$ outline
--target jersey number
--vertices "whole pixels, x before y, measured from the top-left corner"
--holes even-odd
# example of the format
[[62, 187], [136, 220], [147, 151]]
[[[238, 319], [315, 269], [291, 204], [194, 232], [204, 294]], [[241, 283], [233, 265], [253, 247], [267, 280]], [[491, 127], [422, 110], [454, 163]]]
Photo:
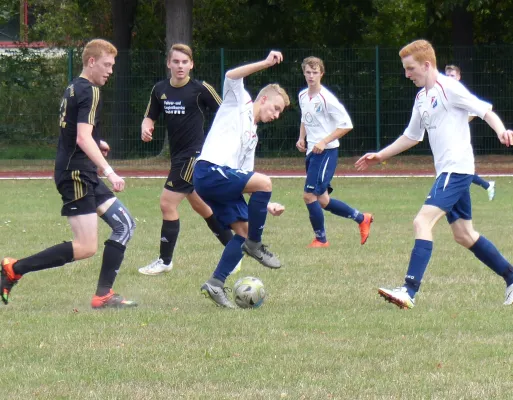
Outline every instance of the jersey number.
[[59, 124], [61, 128], [65, 128], [66, 126], [65, 118], [66, 116], [67, 100], [68, 99], [64, 98], [61, 103], [60, 110]]

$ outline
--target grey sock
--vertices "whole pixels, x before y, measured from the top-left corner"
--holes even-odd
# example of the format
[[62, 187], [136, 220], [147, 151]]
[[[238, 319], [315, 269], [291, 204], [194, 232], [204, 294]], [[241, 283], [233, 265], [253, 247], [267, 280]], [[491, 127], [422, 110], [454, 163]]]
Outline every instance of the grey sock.
[[218, 279], [212, 277], [206, 282], [213, 286], [220, 287], [224, 287], [224, 283]]
[[256, 242], [249, 239], [246, 239], [245, 244], [246, 242], [246, 246], [252, 250], [254, 250], [260, 247], [261, 246], [261, 242]]

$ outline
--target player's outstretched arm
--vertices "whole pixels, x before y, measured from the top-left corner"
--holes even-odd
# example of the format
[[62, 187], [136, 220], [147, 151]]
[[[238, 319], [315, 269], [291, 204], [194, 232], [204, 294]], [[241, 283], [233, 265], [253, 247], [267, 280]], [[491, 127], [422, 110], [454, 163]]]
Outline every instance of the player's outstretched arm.
[[499, 116], [494, 112], [490, 110], [485, 114], [484, 119], [487, 123], [496, 133], [501, 143], [508, 147], [513, 145], [513, 130], [506, 130], [505, 126]]
[[237, 79], [241, 79], [261, 70], [266, 69], [277, 64], [281, 63], [283, 60], [283, 56], [281, 52], [272, 50], [269, 54], [266, 59], [253, 63], [241, 66], [227, 71], [226, 76], [227, 78], [236, 80]]
[[383, 149], [379, 152], [375, 153], [368, 153], [363, 156], [358, 160], [356, 161], [355, 166], [358, 171], [362, 171], [366, 169], [371, 166], [375, 165], [384, 161], [396, 155], [401, 153], [418, 144], [419, 142], [411, 139], [404, 135], [399, 136], [393, 143]]

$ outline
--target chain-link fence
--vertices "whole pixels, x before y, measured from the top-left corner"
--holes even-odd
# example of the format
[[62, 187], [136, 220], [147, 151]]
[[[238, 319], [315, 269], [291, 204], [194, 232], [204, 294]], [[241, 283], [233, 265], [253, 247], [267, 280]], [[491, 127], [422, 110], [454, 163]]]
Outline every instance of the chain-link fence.
[[[282, 157], [303, 156], [294, 149], [299, 132], [300, 112], [297, 102], [297, 93], [306, 86], [300, 66], [302, 60], [311, 54], [320, 57], [325, 61], [326, 72], [323, 82], [344, 104], [353, 121], [355, 129], [341, 140], [341, 155], [357, 155], [386, 146], [402, 133], [409, 120], [417, 88], [405, 78], [397, 49], [375, 47], [369, 48], [283, 49], [284, 63], [246, 78], [246, 86], [252, 96], [256, 96], [260, 87], [271, 82], [278, 82], [288, 91], [292, 103], [279, 120], [259, 128], [260, 141], [258, 151], [259, 157]], [[57, 122], [61, 96], [69, 80], [80, 73], [81, 67], [80, 49], [46, 49], [42, 51], [25, 50], [4, 50], [0, 56], [0, 159], [53, 159], [59, 132]], [[138, 50], [118, 55], [114, 75], [102, 90], [104, 101], [102, 121], [102, 135], [111, 146], [113, 158], [128, 160], [135, 166], [147, 163], [149, 158], [162, 153], [165, 134], [164, 123], [159, 121], [152, 143], [143, 143], [140, 139], [140, 126], [153, 84], [166, 77], [165, 53]], [[483, 46], [468, 48], [437, 48], [438, 66], [441, 71], [447, 62], [462, 66], [462, 82], [481, 98], [494, 104], [494, 109], [508, 126], [513, 122], [513, 78], [511, 64], [513, 46]], [[263, 49], [253, 50], [216, 49], [195, 51], [193, 77], [210, 82], [220, 93], [224, 73], [231, 67], [265, 58], [269, 52]], [[500, 145], [493, 131], [479, 119], [472, 123], [473, 142], [476, 154], [503, 154], [507, 150]], [[428, 139], [410, 151], [414, 154], [428, 154]], [[207, 132], [212, 118], [210, 114], [205, 127]]]

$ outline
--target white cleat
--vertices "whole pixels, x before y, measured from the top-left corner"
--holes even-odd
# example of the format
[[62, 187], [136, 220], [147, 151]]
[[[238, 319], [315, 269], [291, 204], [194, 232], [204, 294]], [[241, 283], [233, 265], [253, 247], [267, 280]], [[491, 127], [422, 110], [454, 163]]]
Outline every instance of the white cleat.
[[505, 295], [505, 302], [502, 304], [505, 305], [512, 305], [513, 303], [513, 283], [506, 288]]
[[487, 190], [486, 188], [488, 195], [489, 201], [491, 201], [494, 199], [495, 195], [495, 181], [489, 181], [489, 186]]
[[393, 289], [381, 288], [378, 289], [378, 293], [387, 301], [390, 302], [403, 309], [410, 309], [414, 307], [415, 303], [414, 299], [410, 297], [405, 287], [398, 287]]
[[148, 265], [144, 267], [139, 268], [138, 270], [141, 274], [148, 275], [159, 275], [163, 273], [166, 273], [171, 271], [173, 267], [173, 263], [172, 262], [168, 265], [164, 264], [163, 260], [159, 258], [153, 262]]

